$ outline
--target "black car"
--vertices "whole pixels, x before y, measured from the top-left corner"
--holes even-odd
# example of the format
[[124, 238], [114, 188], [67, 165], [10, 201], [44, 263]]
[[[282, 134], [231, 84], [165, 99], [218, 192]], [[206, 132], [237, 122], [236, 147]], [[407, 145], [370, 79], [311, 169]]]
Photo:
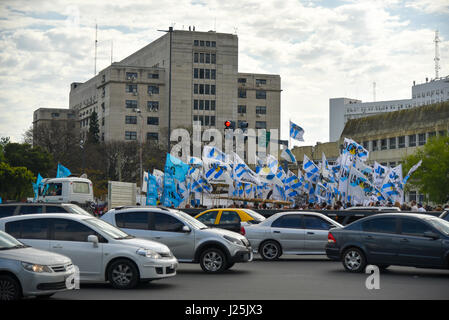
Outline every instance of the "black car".
[[60, 203], [62, 204], [39, 203], [8, 203], [6, 204], [0, 204], [0, 218], [9, 217], [9, 216], [29, 214], [48, 213], [71, 213], [76, 214], [91, 215], [88, 212], [76, 205], [67, 203], [68, 204]]
[[328, 243], [326, 247], [326, 254], [330, 259], [342, 261], [346, 270], [352, 272], [363, 272], [368, 264], [377, 265], [381, 270], [391, 265], [396, 265], [429, 268], [449, 268], [449, 222], [430, 215], [405, 213], [385, 213], [364, 218], [342, 228], [332, 229], [328, 235]]

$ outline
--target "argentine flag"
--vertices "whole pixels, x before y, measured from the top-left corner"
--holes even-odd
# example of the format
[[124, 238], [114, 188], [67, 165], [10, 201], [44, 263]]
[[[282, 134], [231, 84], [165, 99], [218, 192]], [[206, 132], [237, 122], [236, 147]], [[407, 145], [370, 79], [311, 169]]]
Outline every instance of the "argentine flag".
[[290, 137], [296, 140], [300, 141], [304, 141], [303, 137], [304, 131], [300, 126], [290, 121]]
[[309, 180], [314, 177], [314, 176], [319, 175], [319, 170], [315, 163], [311, 160], [305, 155], [304, 154], [303, 167], [304, 172], [305, 170], [306, 175], [306, 179]]
[[291, 150], [286, 148], [286, 149], [283, 150], [281, 154], [281, 158], [282, 158], [287, 161], [291, 163], [296, 163], [296, 159]]

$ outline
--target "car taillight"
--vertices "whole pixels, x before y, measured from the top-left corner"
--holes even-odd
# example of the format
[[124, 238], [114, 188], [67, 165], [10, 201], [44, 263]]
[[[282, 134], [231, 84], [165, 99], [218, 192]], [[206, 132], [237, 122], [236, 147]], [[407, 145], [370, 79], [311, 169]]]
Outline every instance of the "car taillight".
[[331, 235], [333, 234], [329, 232], [328, 235], [328, 243], [336, 243], [336, 241], [333, 235]]
[[246, 234], [245, 228], [242, 226], [241, 225], [240, 232], [243, 236], [244, 235]]

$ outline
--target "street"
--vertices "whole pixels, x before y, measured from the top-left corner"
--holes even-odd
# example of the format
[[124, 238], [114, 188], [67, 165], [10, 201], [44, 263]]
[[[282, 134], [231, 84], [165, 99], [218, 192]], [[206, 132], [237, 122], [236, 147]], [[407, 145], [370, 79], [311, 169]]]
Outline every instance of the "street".
[[414, 268], [393, 266], [380, 274], [380, 289], [368, 290], [364, 284], [369, 274], [352, 274], [345, 271], [341, 263], [328, 260], [325, 256], [284, 256], [277, 262], [266, 262], [256, 256], [254, 262], [243, 264], [237, 264], [230, 270], [222, 274], [211, 275], [203, 273], [199, 265], [191, 264], [180, 264], [176, 277], [139, 285], [136, 289], [123, 291], [113, 289], [107, 284], [81, 284], [81, 290], [58, 293], [51, 299], [71, 299], [100, 300], [126, 299], [139, 300], [152, 299], [161, 300], [180, 299], [199, 300], [230, 299], [234, 300], [297, 299], [449, 299], [449, 270], [418, 269]]

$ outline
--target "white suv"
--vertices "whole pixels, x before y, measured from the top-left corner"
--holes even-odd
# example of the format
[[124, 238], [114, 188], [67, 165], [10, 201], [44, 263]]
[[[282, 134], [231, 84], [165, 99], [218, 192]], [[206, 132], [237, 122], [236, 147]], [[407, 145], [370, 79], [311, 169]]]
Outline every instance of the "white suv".
[[216, 228], [209, 228], [201, 222], [181, 211], [160, 207], [127, 207], [112, 209], [101, 217], [105, 221], [120, 228], [124, 231], [140, 238], [146, 238], [163, 243], [169, 247], [180, 262], [200, 263], [203, 270], [208, 273], [221, 272], [232, 267], [237, 262], [247, 262], [253, 259], [252, 249], [248, 240], [239, 233]]
[[126, 289], [135, 287], [139, 281], [147, 281], [175, 276], [178, 262], [166, 245], [156, 242], [142, 239], [138, 239], [99, 219], [82, 215], [52, 214], [35, 214], [31, 215], [16, 216], [0, 219], [0, 230], [5, 231], [25, 244], [40, 249], [46, 250], [64, 255], [70, 258], [79, 269], [81, 282], [102, 282], [109, 281], [113, 287], [120, 289]]

